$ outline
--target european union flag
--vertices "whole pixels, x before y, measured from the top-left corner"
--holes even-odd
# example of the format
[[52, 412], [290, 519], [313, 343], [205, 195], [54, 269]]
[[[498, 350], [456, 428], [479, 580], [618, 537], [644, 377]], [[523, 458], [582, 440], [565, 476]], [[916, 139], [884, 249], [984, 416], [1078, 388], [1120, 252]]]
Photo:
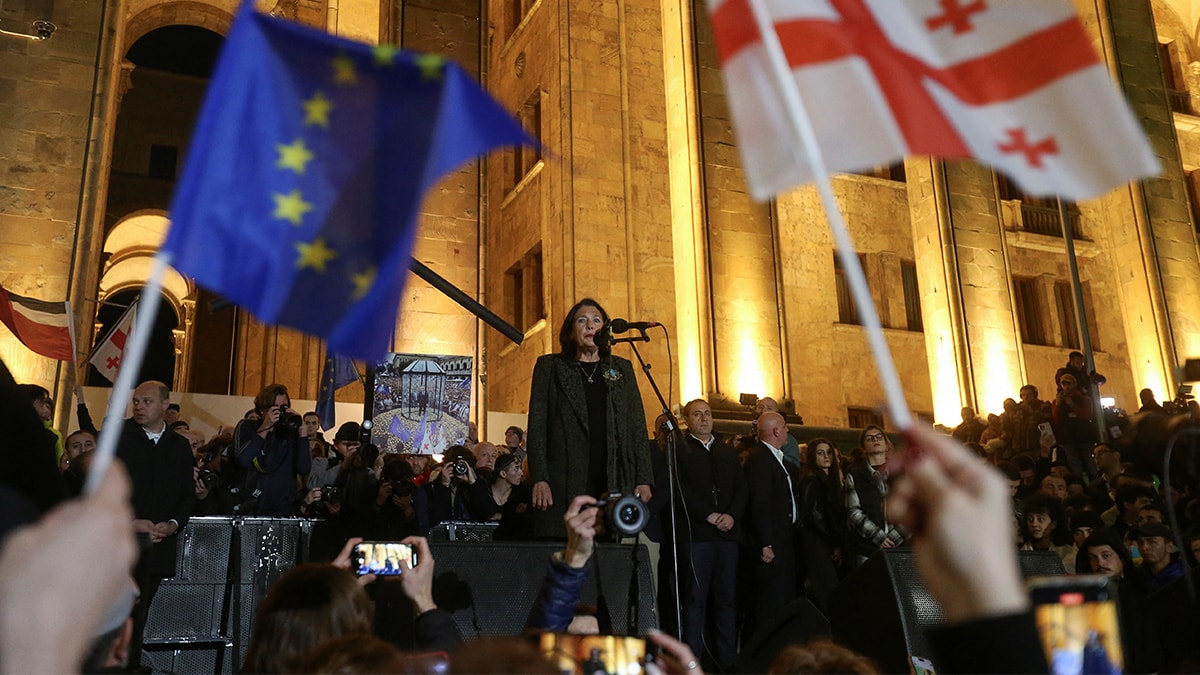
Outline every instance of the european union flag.
[[246, 0], [227, 38], [198, 121], [171, 211], [172, 225], [162, 249], [176, 269], [253, 313], [261, 322], [289, 326], [325, 339], [334, 353], [375, 361], [387, 350], [407, 272], [422, 198], [441, 176], [463, 163], [499, 146], [535, 143], [517, 121], [455, 64], [440, 57], [354, 42], [256, 12]]
[[316, 405], [316, 411], [319, 417], [322, 429], [330, 430], [336, 422], [334, 392], [338, 389], [358, 379], [359, 374], [351, 359], [343, 357], [327, 352], [320, 382], [320, 390]]

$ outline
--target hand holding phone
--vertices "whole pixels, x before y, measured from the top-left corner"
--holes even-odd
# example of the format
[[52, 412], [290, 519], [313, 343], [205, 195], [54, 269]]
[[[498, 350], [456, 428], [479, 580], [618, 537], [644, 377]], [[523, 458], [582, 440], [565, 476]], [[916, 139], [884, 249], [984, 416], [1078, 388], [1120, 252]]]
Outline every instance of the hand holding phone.
[[412, 545], [398, 542], [364, 541], [355, 545], [351, 554], [351, 569], [357, 577], [369, 574], [379, 576], [398, 576], [417, 564], [418, 556]]
[[1109, 577], [1101, 575], [1079, 575], [1072, 576], [1035, 577], [1027, 581], [1030, 595], [1035, 607], [1035, 617], [1051, 673], [1110, 672], [1122, 672], [1124, 664], [1116, 602]]

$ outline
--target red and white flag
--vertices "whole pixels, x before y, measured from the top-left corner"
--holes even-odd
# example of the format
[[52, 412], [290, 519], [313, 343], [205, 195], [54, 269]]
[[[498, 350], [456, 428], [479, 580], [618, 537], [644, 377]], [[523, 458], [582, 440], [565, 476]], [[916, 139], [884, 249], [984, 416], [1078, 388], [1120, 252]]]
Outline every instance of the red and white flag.
[[[889, 163], [908, 155], [975, 158], [1011, 175], [1023, 192], [1033, 195], [1057, 194], [1076, 200], [1095, 197], [1127, 181], [1159, 173], [1159, 165], [1140, 127], [1093, 48], [1089, 36], [1067, 0], [760, 0], [771, 18], [830, 171], [857, 171]], [[708, 0], [729, 102], [751, 191], [762, 200], [814, 178], [812, 169], [788, 139], [796, 138], [748, 0]]]
[[106, 336], [96, 347], [89, 361], [99, 372], [111, 382], [115, 383], [117, 375], [123, 356], [126, 342], [131, 332], [136, 315], [137, 301], [133, 301]]
[[29, 298], [12, 293], [0, 287], [0, 321], [29, 349], [48, 358], [66, 361], [74, 360], [69, 324], [71, 317], [65, 302], [49, 302]]

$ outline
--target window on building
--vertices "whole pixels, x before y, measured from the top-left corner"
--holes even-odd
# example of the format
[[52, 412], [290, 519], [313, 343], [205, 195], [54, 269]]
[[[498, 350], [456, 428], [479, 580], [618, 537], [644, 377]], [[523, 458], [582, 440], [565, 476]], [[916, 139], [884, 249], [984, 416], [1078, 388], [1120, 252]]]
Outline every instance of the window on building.
[[1042, 304], [1037, 291], [1037, 280], [1033, 278], [1014, 277], [1013, 282], [1014, 293], [1019, 325], [1022, 341], [1027, 344], [1042, 345], [1049, 345], [1046, 334], [1044, 317], [1045, 313], [1042, 308]]
[[[834, 263], [835, 281], [838, 305], [839, 323], [861, 325], [858, 310], [851, 290], [847, 272], [843, 267], [836, 251], [834, 257]], [[860, 266], [864, 264], [864, 257], [859, 253]]]
[[867, 408], [847, 407], [847, 427], [853, 429], [861, 429], [873, 425], [883, 427], [884, 421], [882, 413], [873, 408]]
[[535, 3], [535, 0], [503, 0], [501, 4], [502, 10], [504, 14], [504, 35], [506, 39], [512, 35], [524, 19], [526, 15]]
[[1194, 227], [1200, 233], [1200, 171], [1192, 171], [1186, 173], [1186, 182], [1188, 196]]
[[525, 254], [504, 273], [504, 285], [505, 309], [511, 324], [523, 332], [529, 330], [537, 322], [546, 318], [543, 294], [542, 261], [542, 250], [540, 242]]
[[919, 332], [923, 331], [923, 321], [919, 288], [915, 261], [906, 261], [901, 261], [901, 272], [906, 316], [907, 330]]
[[1055, 285], [1055, 300], [1060, 329], [1061, 346], [1072, 349], [1080, 349], [1080, 343], [1074, 294], [1071, 282], [1057, 281]]
[[[1034, 197], [1024, 193], [1004, 175], [997, 173], [1000, 199], [1016, 201], [1021, 203], [1022, 229], [1028, 232], [1058, 237], [1062, 237], [1063, 233], [1057, 201], [1054, 197]], [[1082, 220], [1078, 205], [1072, 201], [1065, 201], [1073, 238], [1083, 240]]]
[[905, 167], [903, 161], [892, 164], [880, 166], [865, 170], [853, 172], [853, 174], [871, 177], [900, 182], [905, 182], [906, 178]]
[[1164, 77], [1169, 105], [1172, 111], [1191, 115], [1191, 104], [1190, 95], [1184, 82], [1175, 55], [1174, 42], [1159, 43], [1159, 52], [1160, 66]]
[[178, 147], [169, 145], [151, 144], [149, 162], [147, 175], [151, 178], [172, 181], [176, 179], [178, 160]]
[[536, 167], [541, 160], [542, 128], [542, 101], [543, 95], [540, 88], [530, 96], [518, 112], [517, 117], [531, 137], [538, 142], [538, 146], [520, 146], [514, 147], [509, 150], [511, 178], [510, 186], [515, 187]]

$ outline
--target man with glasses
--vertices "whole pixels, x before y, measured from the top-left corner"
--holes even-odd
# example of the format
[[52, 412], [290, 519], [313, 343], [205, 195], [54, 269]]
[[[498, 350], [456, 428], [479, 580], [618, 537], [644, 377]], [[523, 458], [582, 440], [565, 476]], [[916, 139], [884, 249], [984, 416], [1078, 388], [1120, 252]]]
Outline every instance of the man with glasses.
[[880, 549], [897, 547], [904, 543], [906, 535], [887, 520], [885, 504], [889, 487], [889, 478], [886, 465], [892, 446], [882, 428], [872, 425], [864, 429], [860, 436], [861, 459], [847, 472], [845, 480], [845, 501], [847, 512], [849, 562], [853, 569], [859, 566]]

